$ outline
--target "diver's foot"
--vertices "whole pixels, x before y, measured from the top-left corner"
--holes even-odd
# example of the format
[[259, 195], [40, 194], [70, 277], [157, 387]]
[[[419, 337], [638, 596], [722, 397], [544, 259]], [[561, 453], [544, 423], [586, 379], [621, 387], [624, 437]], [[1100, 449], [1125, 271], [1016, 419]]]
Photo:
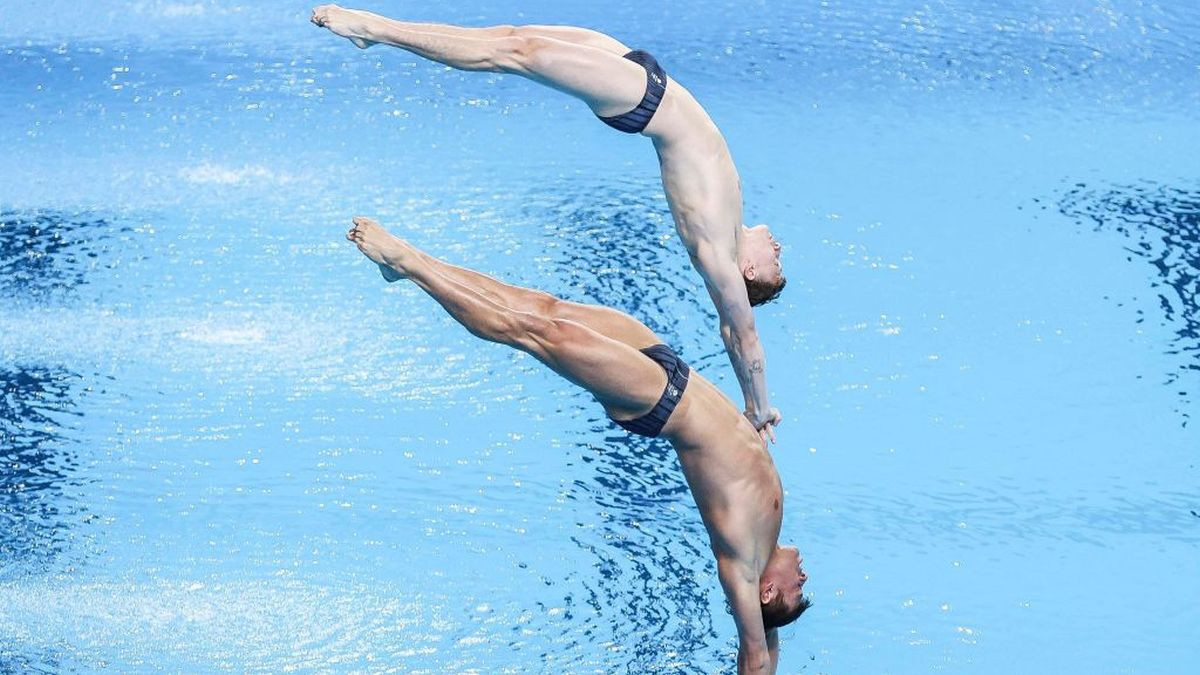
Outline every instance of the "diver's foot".
[[377, 222], [369, 218], [358, 216], [353, 219], [354, 226], [347, 233], [346, 238], [355, 243], [363, 254], [378, 265], [383, 278], [390, 283], [407, 277], [407, 262], [414, 260], [415, 250], [406, 242], [390, 234]]
[[362, 37], [363, 29], [363, 22], [361, 14], [355, 10], [345, 9], [336, 5], [331, 4], [315, 7], [312, 11], [311, 22], [315, 25], [326, 28], [336, 35], [349, 39], [354, 44], [362, 50], [378, 43]]

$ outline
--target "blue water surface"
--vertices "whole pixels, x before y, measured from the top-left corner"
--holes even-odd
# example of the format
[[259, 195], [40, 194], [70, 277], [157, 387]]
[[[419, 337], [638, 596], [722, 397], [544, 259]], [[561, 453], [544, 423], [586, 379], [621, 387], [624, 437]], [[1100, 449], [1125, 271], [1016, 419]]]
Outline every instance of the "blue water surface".
[[[520, 284], [629, 311], [660, 333], [706, 376], [740, 401], [707, 296], [671, 226], [650, 144], [599, 125], [581, 103], [514, 77], [456, 72], [384, 47], [361, 51], [308, 24], [309, 5], [293, 2], [0, 0], [0, 648], [0, 671], [723, 672], [732, 672], [736, 641], [698, 515], [669, 446], [620, 434], [587, 396], [522, 355], [472, 338], [411, 286], [386, 284], [342, 236], [353, 214], [371, 215], [437, 255]], [[757, 310], [773, 402], [785, 413], [774, 454], [787, 492], [782, 539], [803, 549], [815, 607], [782, 635], [781, 673], [1187, 672], [1200, 656], [1200, 308], [1200, 9], [1184, 0], [838, 1], [469, 2], [373, 5], [396, 17], [467, 24], [562, 23], [596, 27], [651, 52], [704, 103], [728, 138], [744, 183], [747, 223], [769, 222], [782, 242], [789, 286], [780, 302]]]

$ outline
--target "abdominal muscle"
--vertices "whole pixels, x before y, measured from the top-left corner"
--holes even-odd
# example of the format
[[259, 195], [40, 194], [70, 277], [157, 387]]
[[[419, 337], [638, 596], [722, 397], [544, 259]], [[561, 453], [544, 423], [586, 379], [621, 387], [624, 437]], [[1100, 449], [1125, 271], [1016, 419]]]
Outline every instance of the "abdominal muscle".
[[679, 404], [661, 434], [675, 447], [684, 474], [708, 531], [714, 549], [747, 551], [752, 549], [755, 555], [766, 556], [777, 539], [782, 517], [782, 488], [777, 470], [758, 433], [714, 385], [694, 374]]

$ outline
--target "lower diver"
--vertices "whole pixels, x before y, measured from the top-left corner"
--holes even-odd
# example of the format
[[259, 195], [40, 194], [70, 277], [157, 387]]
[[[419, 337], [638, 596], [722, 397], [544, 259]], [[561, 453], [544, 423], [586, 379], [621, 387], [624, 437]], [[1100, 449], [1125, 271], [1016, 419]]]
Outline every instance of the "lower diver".
[[775, 673], [779, 651], [777, 629], [797, 619], [811, 604], [802, 591], [807, 578], [798, 549], [777, 545], [782, 521], [783, 495], [779, 474], [756, 429], [718, 388], [690, 368], [643, 323], [613, 308], [564, 301], [546, 293], [506, 284], [483, 274], [443, 262], [390, 234], [374, 220], [357, 216], [346, 236], [373, 262], [388, 281], [408, 279], [437, 302], [455, 320], [475, 336], [526, 352], [567, 380], [588, 391], [616, 424], [636, 434], [663, 438], [673, 445], [709, 536], [721, 586], [731, 608], [739, 638], [738, 673]]

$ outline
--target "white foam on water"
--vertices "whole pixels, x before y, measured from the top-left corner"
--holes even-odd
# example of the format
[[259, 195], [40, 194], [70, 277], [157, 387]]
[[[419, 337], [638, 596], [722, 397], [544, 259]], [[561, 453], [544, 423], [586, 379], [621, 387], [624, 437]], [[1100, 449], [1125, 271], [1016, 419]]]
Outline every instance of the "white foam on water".
[[246, 6], [213, 0], [189, 2], [182, 2], [174, 0], [144, 0], [130, 5], [132, 11], [144, 17], [168, 19], [195, 19], [211, 17], [218, 17], [245, 12]]
[[[492, 374], [488, 359], [463, 360], [456, 349], [446, 348], [444, 356], [430, 358], [427, 348], [410, 346], [391, 333], [378, 331], [382, 317], [326, 316], [321, 320], [280, 307], [269, 307], [254, 312], [236, 311], [213, 313], [203, 318], [183, 316], [134, 316], [107, 309], [34, 308], [0, 313], [0, 362], [59, 363], [81, 373], [99, 372], [115, 374], [129, 367], [146, 368], [162, 373], [192, 372], [216, 375], [228, 384], [229, 378], [284, 378], [297, 394], [342, 388], [373, 399], [403, 398], [437, 401], [458, 390], [503, 386], [512, 376]], [[439, 324], [418, 317], [405, 321], [410, 334], [438, 329]], [[512, 356], [498, 349], [490, 351], [490, 358], [504, 360]]]
[[171, 3], [160, 7], [158, 11], [163, 17], [193, 17], [205, 15], [206, 10], [206, 6], [200, 3], [184, 4]]
[[335, 664], [401, 664], [406, 655], [438, 654], [448, 622], [437, 614], [442, 603], [373, 584], [340, 589], [282, 577], [275, 580], [215, 583], [194, 580], [76, 583], [69, 580], [0, 584], [0, 634], [10, 637], [10, 648], [31, 653], [66, 652], [69, 657], [99, 666], [117, 663], [166, 667], [193, 664], [222, 668], [265, 668], [276, 672], [325, 667]]
[[205, 162], [198, 165], [182, 168], [178, 174], [187, 181], [196, 184], [213, 184], [230, 186], [251, 183], [287, 184], [295, 181], [297, 177], [286, 172], [273, 170], [261, 165], [244, 165], [240, 167], [233, 167]]
[[261, 344], [266, 341], [267, 334], [266, 330], [257, 326], [229, 328], [216, 327], [202, 324], [180, 332], [177, 336], [183, 339], [201, 343], [219, 345], [250, 345]]
[[[344, 328], [316, 323], [280, 310], [272, 310], [251, 315], [239, 313], [202, 319], [166, 316], [127, 316], [115, 311], [99, 309], [36, 308], [0, 315], [0, 355], [7, 360], [60, 360], [71, 362], [134, 358], [155, 361], [179, 361], [198, 346], [255, 347], [252, 353], [275, 359], [287, 354], [297, 357], [316, 358], [337, 348], [345, 342]], [[221, 354], [208, 353], [208, 360]], [[244, 356], [247, 350], [240, 350], [238, 356]]]

